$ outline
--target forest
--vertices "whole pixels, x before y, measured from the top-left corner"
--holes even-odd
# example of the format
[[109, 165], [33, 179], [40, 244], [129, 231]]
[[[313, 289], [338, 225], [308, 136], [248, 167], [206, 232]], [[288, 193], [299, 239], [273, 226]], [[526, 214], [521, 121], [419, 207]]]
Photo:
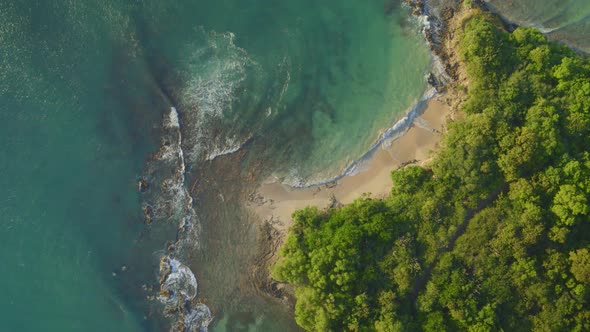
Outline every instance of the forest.
[[392, 172], [392, 193], [385, 199], [362, 198], [344, 207], [326, 210], [310, 207], [293, 214], [294, 223], [272, 270], [273, 278], [294, 285], [296, 300], [295, 315], [298, 325], [309, 331], [590, 331], [590, 70], [590, 60], [565, 47], [551, 42], [537, 30], [522, 27], [508, 33], [494, 16], [482, 12], [463, 22], [459, 51], [468, 74], [467, 99], [461, 107], [465, 117], [450, 124], [441, 144], [427, 167], [409, 166]]

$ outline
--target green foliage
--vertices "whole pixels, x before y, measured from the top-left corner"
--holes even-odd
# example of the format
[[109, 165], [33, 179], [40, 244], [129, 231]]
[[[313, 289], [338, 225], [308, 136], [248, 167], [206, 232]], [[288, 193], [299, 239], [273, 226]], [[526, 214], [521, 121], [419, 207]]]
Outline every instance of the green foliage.
[[298, 286], [296, 293], [297, 299], [296, 311], [297, 321], [301, 326], [309, 330], [338, 331], [345, 329], [358, 330], [365, 326], [370, 316], [376, 315], [373, 309], [378, 300], [377, 285], [388, 282], [380, 263], [388, 253], [391, 243], [402, 228], [392, 212], [383, 201], [366, 198], [358, 201], [342, 209], [336, 209], [323, 213], [314, 208], [307, 208], [294, 214], [294, 223], [293, 230], [282, 249], [281, 253], [283, 258], [274, 270], [274, 277]]
[[295, 312], [298, 325], [311, 331], [590, 331], [590, 217], [590, 62], [563, 47], [550, 43], [537, 30], [522, 28], [508, 34], [487, 16], [479, 15], [466, 22], [460, 40], [460, 54], [465, 62], [470, 81], [467, 100], [463, 106], [467, 118], [451, 125], [429, 169], [412, 166], [392, 172], [393, 188], [389, 197], [382, 200], [363, 198], [343, 208], [325, 211], [309, 208], [294, 213], [294, 224], [281, 251], [281, 258], [273, 269], [273, 277], [294, 284], [297, 301]]
[[590, 252], [587, 248], [583, 248], [575, 251], [570, 252], [569, 257], [571, 264], [571, 272], [574, 276], [576, 280], [582, 283], [586, 284], [590, 284]]

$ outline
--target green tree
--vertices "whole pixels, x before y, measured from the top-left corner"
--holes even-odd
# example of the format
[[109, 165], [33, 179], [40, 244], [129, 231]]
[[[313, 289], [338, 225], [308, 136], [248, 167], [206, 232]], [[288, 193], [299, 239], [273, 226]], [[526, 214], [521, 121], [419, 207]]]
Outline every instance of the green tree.
[[576, 279], [578, 281], [585, 284], [590, 284], [590, 252], [587, 248], [583, 248], [570, 252], [569, 257], [571, 264], [571, 268], [570, 270]]

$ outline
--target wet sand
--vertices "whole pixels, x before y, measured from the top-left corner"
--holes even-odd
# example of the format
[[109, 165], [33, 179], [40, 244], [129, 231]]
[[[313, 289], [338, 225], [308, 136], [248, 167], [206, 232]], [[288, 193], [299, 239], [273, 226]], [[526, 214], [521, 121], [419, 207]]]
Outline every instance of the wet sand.
[[385, 197], [390, 191], [392, 185], [390, 175], [392, 171], [408, 164], [426, 164], [440, 142], [447, 118], [451, 116], [451, 107], [444, 102], [444, 96], [437, 96], [429, 101], [423, 113], [417, 118], [407, 132], [387, 146], [380, 147], [364, 165], [363, 169], [354, 175], [344, 177], [333, 183], [320, 186], [301, 189], [294, 188], [275, 182], [271, 179], [267, 180], [250, 199], [246, 204], [263, 222], [268, 222], [281, 233], [285, 234], [292, 222], [291, 216], [294, 211], [310, 206], [316, 206], [320, 208], [327, 208], [349, 203], [366, 194], [376, 198]]

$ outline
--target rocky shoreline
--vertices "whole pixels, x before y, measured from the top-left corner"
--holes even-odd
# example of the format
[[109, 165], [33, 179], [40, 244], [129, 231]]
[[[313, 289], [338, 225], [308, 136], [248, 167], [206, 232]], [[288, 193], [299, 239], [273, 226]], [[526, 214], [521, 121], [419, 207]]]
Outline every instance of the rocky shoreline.
[[[429, 76], [429, 84], [436, 88], [438, 93], [448, 95], [446, 99], [455, 111], [462, 100], [462, 91], [457, 92], [457, 86], [467, 81], [461, 70], [459, 57], [456, 51], [458, 42], [455, 37], [459, 23], [466, 14], [465, 6], [469, 6], [461, 0], [405, 0], [406, 5], [410, 7], [413, 16], [422, 22], [423, 27], [422, 32], [427, 43], [432, 53], [433, 59], [433, 71]], [[473, 1], [473, 5], [484, 6], [483, 2], [479, 1]]]

